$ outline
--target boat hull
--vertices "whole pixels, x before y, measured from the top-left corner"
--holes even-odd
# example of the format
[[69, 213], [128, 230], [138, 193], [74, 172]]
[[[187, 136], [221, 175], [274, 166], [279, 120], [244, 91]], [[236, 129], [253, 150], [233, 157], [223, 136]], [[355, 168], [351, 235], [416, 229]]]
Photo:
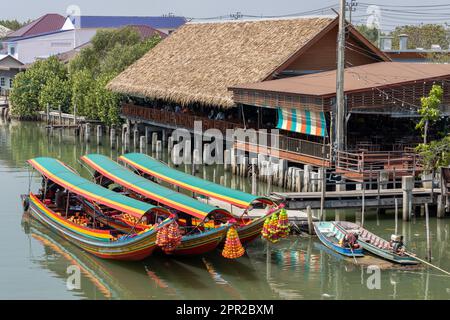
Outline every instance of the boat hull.
[[59, 221], [61, 217], [50, 209], [45, 206], [41, 201], [31, 194], [30, 196], [25, 196], [28, 203], [28, 210], [32, 217], [54, 232], [58, 234], [80, 248], [100, 258], [115, 260], [126, 260], [137, 261], [142, 260], [151, 255], [156, 248], [156, 240], [157, 230], [153, 230], [123, 241], [102, 241], [96, 240], [75, 232]]
[[224, 238], [229, 227], [230, 226], [223, 226], [213, 230], [204, 232], [194, 235], [183, 236], [181, 244], [178, 246], [174, 252], [170, 253], [170, 255], [182, 256], [195, 255], [200, 255], [212, 251], [217, 248]]
[[261, 217], [254, 220], [249, 224], [244, 226], [241, 226], [236, 229], [239, 237], [242, 244], [248, 243], [252, 241], [261, 235], [261, 231], [262, 231], [266, 216], [262, 217]]
[[[365, 250], [371, 253], [376, 256], [380, 257], [391, 262], [404, 265], [415, 265], [419, 263], [417, 260], [412, 257], [407, 256], [403, 256], [396, 254], [390, 249], [383, 249], [378, 247], [371, 243], [365, 241], [363, 237], [358, 238], [358, 244]], [[385, 244], [387, 241], [369, 232], [365, 229], [356, 224], [349, 222], [336, 222], [337, 226], [344, 232], [348, 232], [348, 229], [358, 230], [362, 233], [371, 235], [382, 240]]]
[[349, 257], [360, 257], [364, 256], [362, 248], [355, 249], [351, 250], [348, 248], [342, 247], [337, 243], [331, 240], [330, 239], [330, 238], [325, 235], [321, 229], [321, 224], [325, 223], [323, 222], [317, 222], [315, 223], [314, 224], [314, 228], [316, 233], [320, 240], [325, 246], [334, 251], [344, 256]]

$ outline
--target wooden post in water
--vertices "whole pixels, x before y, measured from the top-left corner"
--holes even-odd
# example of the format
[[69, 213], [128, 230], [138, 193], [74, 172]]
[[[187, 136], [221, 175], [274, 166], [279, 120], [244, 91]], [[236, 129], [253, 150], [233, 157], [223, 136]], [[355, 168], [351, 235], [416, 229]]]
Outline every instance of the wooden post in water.
[[429, 216], [429, 212], [428, 203], [425, 203], [425, 210], [426, 228], [426, 232], [427, 250], [427, 259], [430, 263], [432, 258], [431, 248], [430, 235]]
[[169, 137], [168, 138], [168, 153], [170, 154], [172, 152], [174, 144], [173, 137], [171, 136]]
[[[205, 144], [203, 148], [203, 165], [205, 166], [210, 164], [210, 144]], [[197, 149], [194, 150], [195, 153], [195, 150], [199, 150]], [[194, 159], [195, 161], [195, 156]]]
[[162, 140], [158, 140], [156, 144], [156, 151], [158, 158], [161, 156], [163, 144]]
[[85, 126], [85, 139], [86, 143], [89, 143], [90, 142], [90, 138], [91, 130], [90, 123], [86, 123]]
[[[152, 152], [155, 152], [156, 150], [156, 145], [158, 138], [158, 134], [157, 132], [153, 132], [152, 135], [151, 143], [152, 145]], [[190, 148], [188, 151], [189, 155], [191, 152]], [[189, 146], [190, 144], [190, 139], [189, 141]], [[187, 142], [186, 145], [187, 147]]]
[[256, 174], [257, 158], [251, 158], [251, 166], [252, 184], [252, 193], [253, 195], [257, 195], [257, 183]]
[[133, 148], [137, 149], [136, 148], [138, 147], [139, 139], [139, 131], [140, 130], [136, 129], [134, 130], [133, 131]]
[[46, 115], [47, 125], [49, 125], [50, 121], [50, 117], [49, 104], [47, 104], [46, 107]]
[[102, 131], [102, 127], [101, 125], [97, 125], [97, 145], [101, 145], [101, 141], [103, 132]]
[[[184, 142], [183, 156], [184, 164], [187, 165], [192, 164], [192, 166], [195, 162], [195, 158], [193, 162], [192, 159], [192, 149], [191, 140], [189, 139], [185, 141]], [[152, 139], [152, 146], [153, 144], [153, 137]], [[155, 144], [155, 148], [156, 150], [156, 146]], [[195, 150], [194, 151], [195, 153]]]
[[403, 176], [402, 179], [403, 202], [403, 221], [409, 221], [411, 216], [412, 204], [412, 192], [414, 185], [414, 177], [410, 176]]
[[231, 153], [229, 149], [228, 149], [224, 151], [224, 171], [228, 171], [230, 166], [230, 155]]
[[115, 149], [116, 147], [116, 132], [115, 128], [111, 128], [110, 133], [110, 144], [112, 149]]
[[273, 171], [272, 173], [273, 168], [272, 166], [272, 162], [269, 160], [267, 168], [267, 173], [266, 171], [267, 177], [268, 186], [267, 191], [267, 196], [269, 196], [272, 192], [272, 184], [273, 178], [272, 180]]
[[398, 232], [398, 199], [396, 198], [394, 199], [395, 203], [395, 233], [397, 236]]
[[58, 106], [59, 118], [59, 125], [62, 125], [63, 124], [62, 115], [62, 110], [61, 105]]
[[73, 107], [74, 124], [76, 127], [77, 123], [77, 106], [75, 103]]
[[129, 152], [130, 150], [130, 132], [127, 130], [125, 133], [124, 140], [124, 144], [125, 152]]
[[323, 218], [324, 209], [324, 205], [326, 194], [326, 168], [321, 166], [319, 175], [321, 178], [320, 188], [321, 192], [320, 209], [320, 220], [324, 219]]
[[307, 206], [307, 212], [308, 228], [308, 232], [311, 236], [313, 233], [313, 224], [312, 213], [311, 206]]
[[140, 146], [140, 153], [145, 153], [147, 144], [146, 140], [146, 136], [144, 136], [146, 135], [142, 136], [141, 135], [139, 144]]
[[362, 192], [362, 200], [361, 217], [361, 226], [364, 227], [365, 217], [365, 190], [366, 188], [364, 178], [361, 184]]
[[437, 196], [437, 219], [444, 218], [445, 214], [445, 208], [444, 195], [443, 197], [441, 193], [440, 195]]
[[200, 157], [200, 153], [199, 149], [194, 149], [193, 153], [192, 170], [194, 173], [199, 171], [199, 166], [202, 162]]
[[237, 171], [236, 156], [236, 149], [232, 148], [234, 149], [231, 149], [230, 161], [232, 172], [235, 175]]

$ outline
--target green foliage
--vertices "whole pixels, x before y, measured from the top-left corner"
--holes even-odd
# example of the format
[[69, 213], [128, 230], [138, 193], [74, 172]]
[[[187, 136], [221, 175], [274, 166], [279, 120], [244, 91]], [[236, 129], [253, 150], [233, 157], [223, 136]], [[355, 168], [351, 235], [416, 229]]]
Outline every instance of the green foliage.
[[357, 30], [367, 38], [372, 44], [377, 45], [378, 45], [378, 36], [379, 30], [375, 28], [370, 28], [365, 25], [359, 25], [355, 26]]
[[77, 115], [85, 116], [91, 119], [98, 119], [95, 102], [91, 98], [91, 92], [95, 84], [95, 80], [93, 75], [88, 69], [82, 69], [84, 70], [77, 71], [71, 75], [72, 91], [72, 107], [71, 112], [73, 112], [73, 106], [76, 106], [76, 111]]
[[450, 135], [440, 140], [433, 141], [429, 143], [425, 144], [421, 144], [415, 149], [421, 156], [424, 164], [425, 170], [435, 170], [442, 166], [450, 166]]
[[133, 27], [126, 27], [118, 30], [99, 30], [93, 38], [89, 47], [83, 49], [80, 53], [70, 64], [69, 69], [73, 72], [84, 69], [89, 69], [95, 74], [103, 73], [118, 72], [122, 71], [160, 41], [160, 37], [155, 37], [142, 41], [138, 32]]
[[443, 90], [441, 86], [437, 85], [433, 85], [428, 96], [429, 97], [421, 97], [421, 108], [417, 111], [421, 116], [420, 122], [416, 125], [416, 129], [422, 130], [425, 141], [426, 144], [426, 139], [428, 127], [429, 124], [435, 122], [439, 119], [441, 115], [440, 108], [443, 95]]
[[118, 74], [124, 70], [133, 63], [140, 58], [160, 41], [160, 37], [153, 37], [132, 45], [127, 45], [125, 46], [119, 43], [116, 44], [106, 53], [99, 66], [100, 73], [114, 73]]
[[119, 115], [120, 111], [120, 95], [111, 91], [106, 88], [107, 83], [112, 80], [115, 76], [115, 74], [103, 74], [96, 80], [95, 95], [95, 102], [99, 111], [99, 116], [100, 120], [106, 123], [111, 124], [120, 124], [120, 119]]
[[157, 44], [161, 40], [159, 36], [150, 38], [142, 41], [137, 31], [131, 27], [127, 27], [117, 30], [99, 30], [92, 40], [90, 46], [81, 50], [80, 54], [70, 63], [69, 68], [72, 75], [72, 103], [77, 105], [77, 114], [86, 116], [92, 119], [97, 119], [109, 124], [117, 124], [121, 122], [119, 117], [121, 96], [106, 89], [107, 83], [124, 70]]
[[[14, 86], [11, 91], [10, 99], [12, 107], [11, 111], [12, 115], [20, 117], [31, 117], [35, 115], [37, 111], [45, 109], [45, 105], [41, 105], [39, 102], [41, 93], [49, 81], [56, 78], [66, 82], [68, 75], [65, 67], [56, 57], [52, 57], [42, 61], [38, 61], [31, 66], [27, 71], [18, 74], [14, 79]], [[55, 96], [59, 95], [64, 96], [63, 94], [53, 92], [52, 95]], [[66, 90], [58, 87], [53, 90]], [[45, 94], [48, 96], [49, 92], [48, 87]], [[58, 106], [50, 106], [54, 108]], [[44, 100], [49, 98], [45, 97]]]
[[19, 29], [27, 24], [31, 22], [31, 20], [30, 20], [23, 22], [19, 22], [19, 21], [15, 19], [13, 20], [0, 20], [0, 25], [1, 25], [9, 29], [14, 31]]
[[426, 49], [430, 49], [432, 44], [438, 44], [445, 49], [449, 47], [449, 39], [446, 28], [444, 26], [435, 24], [426, 24], [422, 25], [408, 25], [396, 27], [391, 34], [393, 37], [393, 49], [399, 49], [399, 35], [404, 34], [408, 34], [408, 49], [422, 48]]
[[39, 96], [39, 106], [46, 106], [48, 105], [55, 109], [61, 108], [62, 112], [66, 113], [70, 111], [71, 100], [72, 90], [70, 80], [66, 79], [62, 79], [58, 77], [54, 77], [49, 79], [43, 87]]
[[450, 57], [448, 53], [446, 52], [432, 52], [427, 54], [427, 59], [429, 62], [436, 63], [450, 63]]
[[34, 63], [27, 71], [16, 76], [15, 85], [11, 93], [12, 114], [19, 117], [32, 117], [40, 110], [44, 110], [47, 104], [54, 110], [61, 106], [63, 112], [73, 113], [75, 104], [78, 116], [84, 116], [92, 120], [100, 120], [110, 125], [120, 123], [120, 108], [121, 96], [106, 89], [107, 83], [112, 80], [115, 76], [137, 60], [161, 40], [159, 36], [143, 40], [135, 29], [131, 27], [127, 27], [117, 30], [99, 30], [92, 40], [91, 45], [81, 50], [80, 54], [69, 64], [69, 73], [66, 67], [54, 57]]

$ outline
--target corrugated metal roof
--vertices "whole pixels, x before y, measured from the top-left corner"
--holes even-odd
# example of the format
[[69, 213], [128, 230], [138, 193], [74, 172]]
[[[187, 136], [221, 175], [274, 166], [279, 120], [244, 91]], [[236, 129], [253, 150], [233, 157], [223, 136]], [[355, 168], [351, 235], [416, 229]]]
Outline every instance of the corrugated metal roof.
[[[446, 76], [450, 76], [450, 64], [414, 63], [390, 62], [381, 62], [371, 64], [347, 68], [345, 69], [344, 86], [345, 93], [368, 90], [372, 88], [389, 86], [442, 77]], [[314, 74], [287, 78], [256, 83], [237, 85], [229, 89], [238, 89], [262, 91], [291, 94], [321, 96], [334, 96], [336, 93], [336, 70]]]
[[167, 17], [159, 16], [152, 17], [136, 16], [74, 16], [70, 18], [74, 25], [78, 25], [82, 28], [117, 28], [128, 25], [144, 25], [159, 29], [166, 29], [177, 28], [186, 23], [186, 19], [184, 17], [174, 16]]
[[56, 31], [61, 29], [64, 24], [66, 18], [61, 15], [57, 14], [46, 14], [21, 28], [7, 35], [8, 38], [14, 38], [31, 36]]
[[156, 35], [158, 35], [163, 39], [167, 37], [167, 34], [164, 33], [152, 27], [144, 25], [129, 25], [132, 27], [136, 29], [136, 30], [140, 35], [142, 39], [145, 39], [150, 38]]

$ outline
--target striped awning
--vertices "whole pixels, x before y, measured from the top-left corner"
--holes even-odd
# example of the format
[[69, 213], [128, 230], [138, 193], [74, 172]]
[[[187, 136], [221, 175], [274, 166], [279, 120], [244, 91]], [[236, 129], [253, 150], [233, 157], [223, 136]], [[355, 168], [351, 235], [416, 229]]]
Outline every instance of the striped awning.
[[307, 110], [302, 110], [294, 108], [278, 108], [278, 118], [277, 129], [279, 129], [312, 135], [325, 137], [327, 135], [325, 115], [324, 112], [320, 112]]

